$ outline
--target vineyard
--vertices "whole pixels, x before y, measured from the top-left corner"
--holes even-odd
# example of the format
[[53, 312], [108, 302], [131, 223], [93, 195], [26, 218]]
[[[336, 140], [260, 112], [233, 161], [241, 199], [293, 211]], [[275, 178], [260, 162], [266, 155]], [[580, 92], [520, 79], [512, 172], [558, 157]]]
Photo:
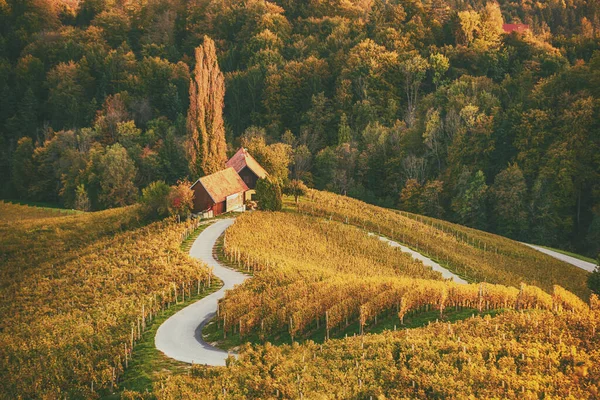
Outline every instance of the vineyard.
[[192, 227], [188, 224], [163, 221], [141, 227], [135, 207], [61, 217], [19, 218], [20, 213], [30, 211], [19, 206], [3, 205], [0, 230], [3, 240], [3, 254], [1, 274], [0, 321], [0, 376], [2, 383], [1, 398], [96, 398], [101, 393], [117, 389], [121, 376], [131, 360], [133, 347], [156, 314], [170, 305], [202, 292], [211, 282], [211, 271], [179, 250], [180, 244]]
[[597, 398], [600, 394], [600, 336], [597, 332], [600, 321], [600, 311], [553, 313], [549, 311], [506, 312], [496, 317], [477, 317], [453, 324], [435, 323], [423, 328], [333, 340], [320, 344], [312, 342], [280, 346], [265, 345], [245, 346], [237, 361], [218, 371], [195, 367], [191, 376], [184, 375], [170, 377], [157, 388], [155, 393], [159, 399], [242, 399], [257, 398], [264, 399], [339, 398], [343, 399], [436, 398], [466, 399], [471, 398], [501, 398], [524, 399], [555, 398]]
[[362, 334], [365, 325], [377, 322], [378, 317], [396, 314], [398, 325], [402, 325], [405, 314], [435, 309], [443, 317], [445, 309], [476, 309], [480, 311], [494, 309], [533, 309], [582, 311], [588, 308], [577, 296], [555, 285], [551, 295], [534, 286], [522, 284], [517, 288], [484, 283], [463, 285], [441, 280], [439, 273], [432, 271], [403, 253], [372, 237], [355, 227], [332, 221], [290, 213], [254, 213], [240, 216], [232, 227], [225, 234], [225, 254], [229, 261], [243, 269], [255, 271], [254, 279], [231, 291], [220, 303], [218, 316], [224, 336], [237, 334], [243, 337], [253, 333], [263, 339], [287, 330], [293, 341], [319, 329], [325, 329], [325, 337], [329, 337], [331, 330], [339, 330], [357, 321]]
[[312, 190], [306, 200], [299, 203], [299, 212], [351, 224], [384, 235], [414, 248], [425, 255], [438, 261], [453, 272], [473, 282], [486, 282], [518, 287], [522, 282], [539, 287], [549, 292], [553, 291], [553, 286], [559, 284], [584, 299], [588, 297], [590, 293], [586, 285], [587, 273], [576, 267], [553, 258], [507, 238], [443, 221], [370, 205], [348, 197]]
[[[563, 264], [516, 243], [493, 235], [413, 215], [378, 208], [327, 193], [313, 192], [298, 204], [298, 212], [257, 212], [241, 214], [223, 236], [221, 257], [230, 266], [253, 274], [253, 278], [232, 290], [220, 301], [216, 319], [219, 336], [255, 342], [242, 346], [239, 358], [225, 368], [192, 367], [190, 374], [170, 373], [155, 383], [152, 396], [162, 399], [197, 398], [321, 398], [325, 395], [335, 398], [594, 398], [600, 396], [600, 334], [600, 301], [592, 295], [589, 305], [582, 299], [588, 292], [566, 290], [555, 283], [577, 288], [568, 268], [559, 276]], [[98, 398], [122, 388], [126, 369], [137, 359], [134, 349], [148, 325], [166, 308], [205, 291], [214, 281], [211, 270], [186, 255], [181, 246], [198, 225], [167, 220], [145, 225], [136, 206], [67, 216], [39, 210], [28, 207], [0, 203], [0, 232], [3, 238], [0, 295], [0, 359], [1, 398]], [[369, 233], [384, 235], [415, 248], [469, 277], [472, 284], [457, 284]], [[418, 329], [402, 329], [406, 319], [434, 313], [437, 321]], [[384, 321], [392, 321], [395, 328], [376, 334], [367, 334]], [[453, 311], [474, 316], [454, 324], [447, 321]], [[274, 347], [268, 341], [283, 336], [294, 343]], [[127, 390], [121, 394], [126, 398], [138, 398], [144, 394]], [[495, 317], [479, 314], [502, 311]], [[322, 336], [322, 344], [309, 339]], [[349, 335], [349, 326], [358, 328]]]

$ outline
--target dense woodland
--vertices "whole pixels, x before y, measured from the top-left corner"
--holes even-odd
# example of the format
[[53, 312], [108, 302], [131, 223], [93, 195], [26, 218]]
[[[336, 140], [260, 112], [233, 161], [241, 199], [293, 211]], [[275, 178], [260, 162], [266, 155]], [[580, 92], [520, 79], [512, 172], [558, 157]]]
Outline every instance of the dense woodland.
[[[229, 152], [242, 142], [255, 150], [257, 157], [271, 173], [284, 179], [289, 175], [314, 187], [352, 196], [373, 203], [439, 217], [522, 240], [574, 249], [595, 256], [600, 249], [600, 51], [600, 11], [598, 2], [579, 0], [539, 2], [460, 0], [237, 1], [225, 0], [0, 0], [0, 153], [1, 195], [6, 198], [59, 203], [69, 208], [98, 209], [131, 204], [148, 184], [159, 179], [171, 184], [197, 173], [189, 159], [189, 104], [198, 48], [207, 36], [213, 38], [225, 85], [224, 124]], [[528, 32], [504, 34], [502, 23], [526, 23], [530, 28]]]

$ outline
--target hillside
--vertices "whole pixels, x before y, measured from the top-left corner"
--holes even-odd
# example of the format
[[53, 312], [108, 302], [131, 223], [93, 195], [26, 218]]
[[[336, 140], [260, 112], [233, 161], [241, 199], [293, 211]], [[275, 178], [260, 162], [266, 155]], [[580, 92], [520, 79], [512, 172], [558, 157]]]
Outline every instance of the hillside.
[[600, 139], [600, 0], [0, 0], [0, 399], [178, 400], [183, 399], [600, 399]]
[[318, 191], [311, 191], [308, 200], [300, 203], [298, 208], [302, 212], [352, 224], [397, 240], [419, 250], [425, 254], [440, 261], [454, 272], [474, 282], [487, 282], [508, 285], [517, 287], [522, 282], [541, 287], [547, 291], [551, 291], [553, 285], [558, 284], [586, 299], [590, 293], [586, 283], [588, 272], [569, 264], [555, 259], [510, 239], [474, 229], [436, 219], [374, 206], [346, 197]]
[[[1, 297], [0, 356], [11, 361], [0, 366], [3, 387], [0, 397], [52, 397], [58, 390], [69, 398], [98, 398], [114, 392], [126, 398], [138, 398], [146, 389], [153, 389], [151, 398], [290, 398], [335, 393], [342, 398], [372, 396], [397, 397], [399, 393], [410, 393], [409, 397], [517, 395], [594, 396], [598, 375], [598, 298], [591, 298], [592, 309], [573, 294], [538, 276], [548, 261], [524, 250], [522, 245], [479, 231], [371, 206], [343, 196], [313, 190], [297, 204], [286, 198], [285, 212], [255, 212], [239, 215], [225, 234], [217, 253], [227, 265], [254, 274], [246, 283], [227, 292], [219, 304], [219, 316], [210, 329], [211, 339], [226, 347], [241, 346], [240, 356], [226, 368], [186, 367], [149, 356], [154, 342], [142, 333], [157, 319], [164, 322], [164, 309], [205, 290], [211, 272], [179, 250], [181, 243], [191, 231], [190, 224], [165, 221], [146, 224], [135, 207], [70, 215], [24, 206], [2, 203], [0, 216], [3, 250]], [[454, 239], [457, 246], [492, 252], [498, 273], [483, 283], [460, 284], [443, 280], [441, 275], [376, 237], [384, 234], [427, 254]], [[453, 269], [454, 260], [462, 260], [474, 271], [486, 271], [479, 263], [469, 264], [482, 254], [465, 252], [462, 259], [449, 259], [442, 265]], [[506, 266], [516, 259], [529, 266], [518, 274]], [[513, 287], [491, 281], [493, 277], [522, 281]], [[531, 284], [536, 279], [550, 288], [545, 291]], [[562, 281], [569, 285], [568, 271]]]
[[[301, 179], [314, 188], [344, 194], [375, 204], [443, 219], [525, 241], [573, 251], [595, 258], [600, 250], [599, 133], [600, 12], [597, 0], [552, 1], [364, 0], [295, 2], [280, 0], [191, 0], [116, 1], [110, 0], [0, 0], [0, 176], [0, 198], [55, 203], [70, 208], [99, 210], [134, 203], [141, 190], [159, 179], [171, 185], [184, 178], [198, 180], [198, 128], [206, 124], [191, 121], [201, 115], [218, 116], [216, 146], [231, 155], [243, 144], [272, 175]], [[220, 95], [217, 102], [199, 98], [209, 81], [197, 78], [199, 60], [209, 60], [219, 82], [209, 90]], [[208, 58], [196, 58], [200, 48], [211, 51]], [[217, 108], [207, 113], [197, 111], [197, 106]]]
[[[378, 214], [382, 235], [386, 232], [383, 222], [398, 214], [394, 211], [378, 209], [372, 215], [368, 205], [328, 193], [312, 192], [294, 210], [291, 202], [286, 212], [255, 212], [239, 216], [224, 235], [222, 257], [229, 266], [254, 274], [251, 279], [227, 293], [219, 305], [219, 313], [209, 335], [224, 346], [242, 345], [238, 360], [231, 359], [228, 368], [193, 367], [191, 375], [172, 376], [155, 385], [155, 396], [160, 399], [189, 398], [370, 398], [462, 398], [477, 397], [536, 398], [540, 396], [585, 398], [596, 396], [599, 376], [596, 324], [600, 321], [597, 296], [591, 299], [592, 309], [576, 296], [558, 286], [551, 286], [550, 293], [524, 283], [514, 287], [484, 283], [462, 285], [447, 281], [369, 233], [378, 231], [378, 225], [367, 219]], [[517, 278], [538, 277], [548, 261], [545, 257], [537, 258], [522, 245], [468, 228], [469, 236], [500, 248], [497, 270], [518, 257], [532, 265]], [[412, 230], [420, 240], [420, 249], [441, 242], [441, 233], [433, 234], [431, 225], [403, 216], [392, 226], [401, 231]], [[404, 321], [433, 312], [437, 315], [428, 326], [414, 329], [404, 326]], [[323, 210], [337, 209], [340, 213], [354, 211], [338, 221], [335, 215], [315, 212], [319, 206]], [[450, 317], [458, 310], [472, 317], [452, 324]], [[453, 233], [443, 233], [453, 238], [464, 229], [455, 225]], [[484, 315], [494, 309], [501, 312], [496, 315]], [[355, 215], [364, 216], [364, 220], [352, 220]], [[497, 276], [512, 276], [512, 270]]]
[[0, 204], [0, 230], [2, 254], [0, 266], [0, 352], [0, 379], [2, 383], [0, 398], [54, 398], [58, 392], [69, 398], [94, 398], [116, 386], [132, 353], [132, 347], [142, 336], [147, 324], [171, 303], [191, 295], [198, 285], [207, 286], [210, 273], [206, 267], [191, 259], [178, 248], [189, 226], [168, 221], [154, 223], [144, 226], [138, 221], [139, 213], [135, 207], [65, 216], [54, 216], [35, 208], [8, 204]]

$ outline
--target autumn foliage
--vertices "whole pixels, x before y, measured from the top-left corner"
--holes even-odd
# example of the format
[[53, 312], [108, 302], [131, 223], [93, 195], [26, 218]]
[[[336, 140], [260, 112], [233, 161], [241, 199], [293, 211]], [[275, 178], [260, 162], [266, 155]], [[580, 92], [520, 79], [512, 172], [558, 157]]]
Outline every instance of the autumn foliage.
[[200, 176], [214, 173], [224, 168], [226, 160], [226, 153], [225, 130], [223, 116], [224, 99], [225, 91], [224, 77], [219, 68], [214, 41], [205, 35], [203, 44], [195, 49], [195, 56], [196, 64], [189, 88], [190, 102], [187, 119], [188, 139], [188, 152], [191, 176]]

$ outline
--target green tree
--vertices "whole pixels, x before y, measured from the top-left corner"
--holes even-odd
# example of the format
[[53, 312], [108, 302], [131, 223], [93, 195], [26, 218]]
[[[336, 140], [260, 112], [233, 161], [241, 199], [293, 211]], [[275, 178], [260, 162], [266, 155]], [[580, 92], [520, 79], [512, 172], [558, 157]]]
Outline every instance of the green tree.
[[487, 210], [486, 206], [488, 187], [485, 180], [485, 174], [480, 170], [473, 174], [463, 170], [457, 189], [457, 193], [452, 202], [452, 207], [458, 218], [458, 223], [479, 229], [487, 229]]
[[164, 217], [168, 215], [169, 211], [169, 197], [172, 189], [163, 181], [156, 181], [151, 183], [145, 188], [142, 190], [142, 194], [139, 200], [146, 215], [151, 218], [156, 217]]
[[444, 55], [440, 53], [432, 53], [429, 58], [429, 62], [431, 69], [433, 73], [433, 82], [436, 88], [436, 89], [445, 83], [445, 75], [449, 68], [450, 64], [449, 59]]
[[526, 238], [527, 220], [527, 186], [522, 172], [518, 165], [515, 163], [510, 165], [496, 176], [490, 191], [493, 205], [494, 217], [496, 224], [497, 232], [502, 235], [515, 238], [522, 239]]
[[33, 163], [34, 150], [33, 141], [28, 137], [23, 137], [18, 141], [16, 149], [12, 156], [12, 162], [11, 179], [14, 187], [20, 199], [24, 199], [28, 198], [30, 188], [36, 176], [36, 172]]
[[443, 188], [443, 182], [438, 180], [433, 180], [427, 182], [422, 188], [419, 200], [419, 208], [423, 214], [436, 218], [440, 218], [444, 215], [444, 210], [442, 206], [441, 199]]
[[421, 84], [429, 67], [429, 62], [418, 54], [414, 54], [401, 64], [401, 69], [405, 80], [404, 84], [407, 102], [407, 112], [405, 120], [408, 127], [412, 127], [416, 121], [416, 117], [415, 115], [418, 103], [418, 97]]
[[302, 145], [293, 150], [292, 166], [292, 175], [294, 179], [300, 180], [307, 181], [307, 178], [311, 180], [313, 179], [308, 178], [312, 160], [312, 155], [309, 149], [306, 145]]
[[284, 143], [275, 143], [268, 146], [266, 142], [266, 134], [265, 129], [253, 126], [246, 129], [241, 139], [241, 144], [257, 161], [269, 174], [271, 178], [283, 183], [287, 181], [289, 171], [288, 167], [291, 161], [292, 153], [292, 147]]
[[421, 184], [415, 179], [408, 179], [404, 187], [401, 192], [400, 197], [400, 208], [406, 211], [417, 213], [422, 213], [421, 204], [421, 197], [423, 188]]
[[88, 211], [91, 209], [91, 203], [84, 184], [77, 185], [75, 196], [74, 205], [75, 210]]
[[100, 167], [101, 173], [99, 178], [101, 191], [98, 198], [105, 207], [118, 207], [132, 204], [137, 200], [138, 190], [134, 183], [137, 171], [135, 166], [124, 147], [118, 143], [107, 148], [106, 152], [102, 158]]
[[313, 172], [314, 172], [314, 184], [317, 189], [322, 190], [328, 188], [333, 184], [335, 171], [337, 166], [337, 159], [335, 151], [330, 147], [326, 147], [320, 151], [315, 157]]
[[280, 211], [282, 208], [282, 192], [280, 184], [270, 179], [266, 178], [267, 179], [258, 179], [256, 186], [256, 198], [259, 210], [272, 211]]
[[595, 294], [600, 295], [600, 257], [599, 255], [598, 264], [599, 264], [594, 270], [588, 277], [588, 279], [587, 283], [590, 290]]
[[308, 188], [303, 182], [299, 180], [293, 179], [287, 183], [284, 187], [284, 193], [289, 196], [293, 196], [297, 205], [300, 196], [304, 196], [308, 192]]
[[339, 124], [338, 129], [338, 145], [341, 145], [345, 143], [349, 143], [352, 139], [352, 133], [351, 129], [348, 124], [347, 117], [345, 113], [342, 113]]
[[93, 79], [82, 60], [78, 63], [71, 61], [68, 63], [60, 63], [48, 72], [47, 83], [49, 88], [48, 99], [48, 107], [51, 112], [54, 127], [59, 128], [68, 128], [84, 126], [89, 122], [90, 112], [90, 104], [86, 96], [86, 92]]

